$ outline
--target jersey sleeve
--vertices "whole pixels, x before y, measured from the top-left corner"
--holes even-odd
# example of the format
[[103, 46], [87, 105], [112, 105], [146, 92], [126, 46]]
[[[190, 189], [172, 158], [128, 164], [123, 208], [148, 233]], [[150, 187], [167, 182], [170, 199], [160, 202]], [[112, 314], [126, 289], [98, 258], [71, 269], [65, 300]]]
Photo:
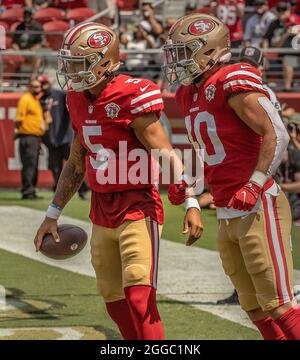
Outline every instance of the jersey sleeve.
[[225, 73], [222, 80], [223, 90], [227, 97], [234, 94], [238, 93], [249, 92], [259, 92], [268, 97], [269, 99], [269, 95], [263, 86], [261, 75], [259, 70], [249, 64], [244, 63], [242, 64], [238, 64], [234, 66], [229, 68]]
[[159, 117], [161, 112], [164, 108], [164, 105], [161, 92], [158, 86], [151, 81], [145, 79], [141, 79], [140, 83], [133, 84], [132, 89], [130, 96], [130, 105], [129, 105], [131, 117], [134, 118], [142, 116], [151, 113], [155, 113]]

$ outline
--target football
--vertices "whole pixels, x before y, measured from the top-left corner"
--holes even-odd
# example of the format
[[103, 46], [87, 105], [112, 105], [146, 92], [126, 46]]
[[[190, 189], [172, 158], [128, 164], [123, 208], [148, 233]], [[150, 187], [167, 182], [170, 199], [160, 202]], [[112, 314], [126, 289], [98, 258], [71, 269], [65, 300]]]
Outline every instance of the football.
[[70, 258], [78, 254], [86, 245], [88, 236], [86, 232], [81, 228], [77, 226], [69, 224], [63, 224], [59, 225], [57, 230], [60, 238], [60, 242], [56, 243], [52, 235], [53, 234], [47, 234], [44, 238], [40, 250], [42, 254], [48, 257], [53, 259], [62, 260]]

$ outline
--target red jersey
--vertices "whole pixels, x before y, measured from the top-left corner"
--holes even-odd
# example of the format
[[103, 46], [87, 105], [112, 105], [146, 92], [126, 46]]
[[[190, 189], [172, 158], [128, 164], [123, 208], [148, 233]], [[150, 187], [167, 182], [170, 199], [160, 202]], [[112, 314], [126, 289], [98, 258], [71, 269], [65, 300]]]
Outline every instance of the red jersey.
[[88, 96], [87, 92], [68, 92], [67, 101], [72, 125], [86, 151], [86, 170], [89, 184], [93, 192], [90, 216], [93, 222], [99, 225], [110, 227], [117, 227], [124, 221], [129, 219], [136, 220], [149, 216], [160, 223], [163, 223], [163, 215], [162, 204], [158, 193], [151, 180], [152, 168], [152, 162], [151, 157], [136, 136], [130, 125], [135, 118], [144, 116], [150, 113], [155, 113], [158, 118], [163, 108], [163, 101], [158, 86], [146, 79], [137, 79], [124, 75], [118, 75], [110, 82], [97, 99], [93, 100]]
[[[230, 39], [233, 43], [233, 41], [238, 41], [243, 40], [243, 31], [242, 18], [238, 17], [236, 6], [232, 1], [225, 0], [221, 0], [218, 5], [217, 8], [217, 16], [223, 23], [227, 25], [230, 31]], [[235, 3], [238, 4], [245, 4], [245, 0], [236, 0]]]
[[268, 93], [264, 90], [259, 70], [248, 64], [236, 64], [225, 66], [219, 69], [198, 88], [193, 85], [180, 87], [176, 94], [176, 100], [184, 116], [189, 139], [193, 146], [204, 150], [204, 174], [215, 201], [216, 207], [225, 207], [231, 198], [250, 178], [257, 164], [262, 137], [257, 134], [242, 121], [229, 106], [227, 100], [229, 95], [242, 92], [256, 91], [268, 96]]

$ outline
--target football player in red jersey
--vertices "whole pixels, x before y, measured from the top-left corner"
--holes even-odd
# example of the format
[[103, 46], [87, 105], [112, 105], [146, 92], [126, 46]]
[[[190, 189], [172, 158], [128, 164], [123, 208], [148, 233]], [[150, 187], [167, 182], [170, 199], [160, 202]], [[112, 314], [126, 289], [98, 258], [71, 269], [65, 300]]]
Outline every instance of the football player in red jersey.
[[245, 0], [218, 0], [216, 7], [212, 11], [215, 16], [219, 18], [222, 22], [228, 26], [230, 33], [231, 47], [237, 48], [241, 46], [243, 39], [243, 30], [242, 19], [244, 15], [245, 11]]
[[[263, 85], [259, 70], [247, 63], [227, 64], [231, 56], [228, 27], [215, 17], [198, 14], [180, 18], [170, 30], [164, 49], [165, 61], [164, 70], [170, 84], [177, 80], [182, 84], [176, 92], [176, 100], [184, 116], [189, 139], [195, 149], [204, 149], [205, 176], [213, 196], [219, 222], [218, 244], [224, 270], [237, 290], [240, 304], [260, 331], [264, 339], [300, 339], [300, 309], [296, 307], [292, 289], [293, 267], [290, 243], [291, 217], [289, 205], [285, 196], [272, 177], [281, 161], [281, 155], [288, 145], [289, 137], [277, 112], [268, 97]], [[168, 194], [171, 202], [177, 204], [187, 201], [187, 207], [195, 206], [195, 199], [187, 198], [184, 190], [187, 186], [183, 181], [180, 185], [170, 185]]]
[[[51, 232], [58, 241], [57, 220], [61, 211], [78, 189], [86, 173], [92, 190], [90, 217], [93, 224], [91, 244], [92, 263], [95, 270], [99, 292], [103, 296], [108, 313], [117, 325], [124, 339], [164, 339], [163, 328], [156, 304], [156, 289], [158, 264], [159, 242], [163, 220], [163, 207], [158, 191], [149, 178], [151, 163], [151, 155], [147, 152], [153, 149], [167, 149], [166, 156], [174, 165], [174, 156], [171, 160], [172, 148], [158, 120], [163, 109], [163, 101], [158, 86], [146, 79], [135, 79], [129, 76], [115, 73], [120, 66], [118, 37], [109, 27], [95, 23], [84, 23], [73, 28], [66, 34], [59, 55], [58, 78], [62, 88], [68, 87], [67, 100], [72, 125], [75, 133], [70, 156], [59, 179], [53, 202], [50, 206], [35, 238], [36, 250], [40, 248], [44, 235]], [[192, 228], [190, 236], [194, 235]]]

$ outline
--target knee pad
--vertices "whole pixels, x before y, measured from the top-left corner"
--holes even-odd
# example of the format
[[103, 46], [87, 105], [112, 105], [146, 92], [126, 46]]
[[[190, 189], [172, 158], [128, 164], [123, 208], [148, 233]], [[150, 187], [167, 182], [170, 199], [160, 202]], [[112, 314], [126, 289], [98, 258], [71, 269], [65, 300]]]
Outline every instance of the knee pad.
[[141, 264], [133, 264], [126, 266], [124, 270], [124, 286], [139, 284], [142, 284], [144, 281], [146, 286], [150, 282], [146, 280], [148, 276], [146, 266], [145, 266]]

